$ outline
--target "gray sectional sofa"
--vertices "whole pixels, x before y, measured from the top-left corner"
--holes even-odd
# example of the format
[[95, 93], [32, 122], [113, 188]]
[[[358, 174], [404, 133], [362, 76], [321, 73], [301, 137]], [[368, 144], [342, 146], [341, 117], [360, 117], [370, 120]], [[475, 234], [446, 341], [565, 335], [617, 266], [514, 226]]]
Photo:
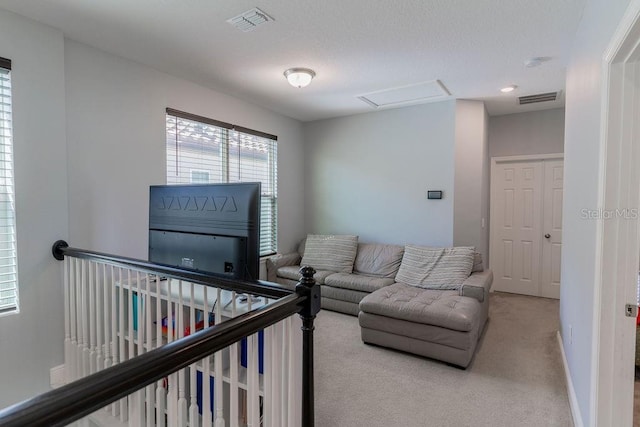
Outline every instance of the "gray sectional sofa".
[[[315, 279], [321, 286], [322, 308], [359, 317], [362, 340], [366, 343], [388, 347], [440, 360], [463, 367], [469, 366], [488, 317], [489, 303], [489, 293], [493, 278], [491, 270], [484, 270], [480, 254], [475, 254], [472, 271], [457, 288], [427, 289], [396, 281], [405, 253], [405, 247], [396, 245], [365, 243], [358, 243], [352, 273], [317, 269]], [[273, 256], [267, 260], [267, 279], [293, 289], [300, 277], [299, 268], [305, 252], [304, 239], [295, 253]]]
[[[402, 258], [405, 247], [394, 245], [363, 243], [358, 243], [357, 251], [351, 274], [325, 270], [317, 270], [314, 279], [321, 285], [322, 301], [322, 308], [357, 316], [359, 312], [359, 303], [367, 295], [377, 290], [394, 283]], [[277, 255], [267, 259], [267, 280], [281, 284], [291, 289], [295, 286], [300, 277], [299, 269], [305, 248], [305, 239], [300, 244], [297, 252], [284, 255]]]

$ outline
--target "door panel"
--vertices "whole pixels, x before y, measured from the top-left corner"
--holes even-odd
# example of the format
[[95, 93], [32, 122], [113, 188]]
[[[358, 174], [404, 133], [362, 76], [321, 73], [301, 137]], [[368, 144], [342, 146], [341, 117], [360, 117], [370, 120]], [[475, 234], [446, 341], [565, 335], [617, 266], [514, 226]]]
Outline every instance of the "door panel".
[[492, 233], [491, 256], [495, 290], [531, 295], [539, 295], [540, 248], [541, 240], [542, 216], [539, 208], [542, 202], [543, 174], [543, 166], [541, 161], [495, 164], [492, 173], [492, 208], [491, 221]]
[[542, 244], [542, 277], [540, 289], [540, 296], [551, 298], [559, 298], [560, 294], [560, 271], [562, 240], [562, 212], [563, 190], [563, 160], [549, 160], [544, 162], [544, 187], [543, 210], [543, 229], [542, 234], [551, 236], [549, 238], [545, 238]]

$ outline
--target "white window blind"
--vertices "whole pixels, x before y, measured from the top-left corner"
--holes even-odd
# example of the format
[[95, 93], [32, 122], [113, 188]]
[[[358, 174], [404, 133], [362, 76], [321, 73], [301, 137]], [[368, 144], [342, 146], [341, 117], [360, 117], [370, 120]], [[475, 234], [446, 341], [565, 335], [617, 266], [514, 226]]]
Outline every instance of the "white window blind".
[[0, 313], [18, 310], [17, 265], [14, 190], [12, 132], [11, 75], [11, 62], [0, 57]]
[[167, 108], [166, 122], [167, 184], [212, 183], [261, 182], [260, 256], [277, 253], [277, 141], [275, 136]]

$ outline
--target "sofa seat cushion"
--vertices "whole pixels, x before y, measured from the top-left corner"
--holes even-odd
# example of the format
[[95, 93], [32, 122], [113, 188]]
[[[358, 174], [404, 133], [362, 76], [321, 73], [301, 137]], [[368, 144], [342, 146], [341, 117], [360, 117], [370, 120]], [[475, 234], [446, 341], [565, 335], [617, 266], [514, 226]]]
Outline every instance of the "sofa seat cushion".
[[438, 344], [463, 350], [468, 350], [473, 349], [478, 337], [478, 331], [457, 331], [437, 326], [420, 324], [362, 312], [359, 312], [359, 323], [362, 328], [366, 328], [377, 331], [381, 331], [399, 336], [407, 337], [418, 340]]
[[321, 285], [321, 296], [324, 298], [328, 298], [358, 304], [365, 297], [370, 293], [352, 290], [348, 289], [332, 287], [325, 285]]
[[357, 274], [337, 273], [326, 277], [325, 284], [332, 287], [348, 289], [364, 292], [373, 292], [385, 286], [389, 286], [396, 281], [392, 278], [371, 277]]
[[[301, 266], [286, 266], [278, 269], [277, 272], [277, 276], [287, 279], [298, 281], [302, 277], [299, 271]], [[317, 270], [314, 276], [314, 278], [318, 284], [324, 284], [326, 279], [329, 275], [336, 274], [332, 271], [321, 270]]]
[[458, 331], [470, 331], [477, 327], [481, 317], [481, 304], [476, 299], [460, 296], [457, 291], [445, 291], [419, 288], [401, 283], [396, 283], [371, 293], [360, 302], [360, 310], [367, 313], [418, 323], [437, 326]]

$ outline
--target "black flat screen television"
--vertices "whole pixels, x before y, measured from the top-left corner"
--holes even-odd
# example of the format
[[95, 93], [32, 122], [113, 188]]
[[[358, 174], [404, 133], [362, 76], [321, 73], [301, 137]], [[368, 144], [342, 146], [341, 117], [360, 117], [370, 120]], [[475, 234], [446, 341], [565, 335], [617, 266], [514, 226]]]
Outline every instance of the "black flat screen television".
[[257, 280], [259, 275], [260, 205], [261, 183], [233, 183], [229, 184], [173, 185], [151, 186], [149, 206], [149, 261], [156, 263], [225, 276], [229, 278], [248, 280]]

